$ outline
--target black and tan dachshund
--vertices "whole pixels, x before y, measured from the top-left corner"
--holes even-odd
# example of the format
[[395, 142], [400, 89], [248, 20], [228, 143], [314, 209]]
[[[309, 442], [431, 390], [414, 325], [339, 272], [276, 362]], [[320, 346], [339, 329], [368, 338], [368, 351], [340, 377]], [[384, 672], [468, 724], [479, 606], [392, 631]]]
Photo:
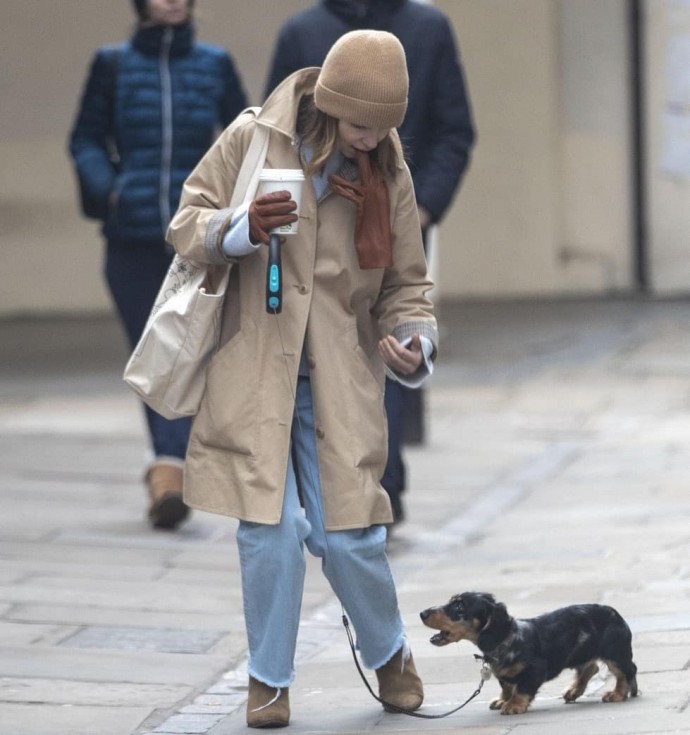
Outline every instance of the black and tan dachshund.
[[509, 615], [505, 605], [497, 602], [492, 594], [467, 592], [455, 596], [445, 605], [426, 609], [419, 614], [425, 625], [439, 631], [430, 640], [436, 647], [463, 640], [469, 640], [482, 651], [484, 660], [500, 683], [501, 695], [490, 703], [490, 709], [500, 709], [502, 714], [508, 715], [524, 713], [543, 683], [556, 677], [566, 667], [576, 671], [575, 682], [562, 694], [566, 702], [573, 702], [583, 694], [589, 681], [599, 670], [597, 661], [604, 662], [616, 679], [615, 688], [603, 695], [603, 702], [623, 702], [628, 696], [637, 697], [636, 666], [632, 661], [631, 631], [622, 616], [612, 607], [594, 604], [572, 605], [530, 619], [515, 619]]

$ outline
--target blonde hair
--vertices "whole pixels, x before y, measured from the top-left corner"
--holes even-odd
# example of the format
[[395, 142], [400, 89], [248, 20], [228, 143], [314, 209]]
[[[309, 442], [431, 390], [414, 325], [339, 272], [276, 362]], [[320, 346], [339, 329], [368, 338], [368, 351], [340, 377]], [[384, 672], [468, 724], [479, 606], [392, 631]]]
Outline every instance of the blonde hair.
[[[321, 111], [314, 105], [314, 95], [305, 95], [300, 102], [297, 119], [297, 132], [299, 139], [299, 147], [300, 155], [305, 147], [312, 151], [312, 159], [304, 165], [305, 176], [310, 176], [321, 170], [329, 157], [338, 146], [338, 120]], [[385, 176], [394, 177], [397, 165], [397, 154], [391, 137], [389, 133], [379, 144], [375, 150], [375, 158]]]

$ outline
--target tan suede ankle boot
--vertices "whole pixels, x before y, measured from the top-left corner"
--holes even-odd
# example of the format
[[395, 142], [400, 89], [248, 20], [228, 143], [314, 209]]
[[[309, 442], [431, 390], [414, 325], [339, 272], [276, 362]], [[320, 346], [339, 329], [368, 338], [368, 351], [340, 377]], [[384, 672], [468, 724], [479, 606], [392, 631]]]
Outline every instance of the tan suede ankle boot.
[[150, 502], [148, 513], [149, 521], [154, 528], [163, 529], [173, 529], [183, 521], [189, 515], [189, 508], [184, 503], [182, 494], [183, 484], [183, 469], [181, 465], [160, 462], [153, 464], [146, 473], [145, 479], [148, 489]]
[[277, 689], [269, 686], [249, 676], [247, 711], [247, 726], [254, 728], [273, 728], [284, 727], [289, 724], [290, 713], [288, 688]]
[[[379, 684], [379, 697], [385, 702], [400, 708], [410, 710], [416, 710], [421, 706], [424, 697], [422, 682], [417, 673], [412, 654], [408, 651], [408, 658], [403, 658], [406, 646], [404, 646], [382, 667], [376, 670], [377, 677]], [[384, 704], [384, 710], [391, 712], [397, 711], [388, 707]]]

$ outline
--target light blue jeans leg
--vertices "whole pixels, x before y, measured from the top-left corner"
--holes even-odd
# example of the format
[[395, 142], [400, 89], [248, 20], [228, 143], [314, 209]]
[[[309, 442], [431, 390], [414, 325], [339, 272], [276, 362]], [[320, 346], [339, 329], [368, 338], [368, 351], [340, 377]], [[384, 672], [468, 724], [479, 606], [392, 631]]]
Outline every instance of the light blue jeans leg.
[[318, 465], [311, 388], [309, 379], [301, 378], [298, 382], [295, 417], [292, 429], [293, 453], [298, 482], [305, 511], [311, 530], [306, 542], [309, 552], [322, 559], [322, 568], [335, 593], [343, 605], [356, 631], [358, 647], [365, 666], [372, 669], [380, 668], [400, 649], [404, 641], [404, 631], [393, 578], [385, 551], [386, 529], [381, 524], [361, 529], [326, 532]]
[[292, 429], [292, 451], [288, 466], [281, 522], [275, 526], [245, 522], [241, 522], [237, 533], [242, 579], [245, 621], [249, 645], [249, 674], [270, 686], [288, 688], [294, 677], [294, 660], [305, 574], [304, 541], [311, 553], [322, 559], [322, 569], [352, 622], [364, 665], [374, 670], [385, 664], [403, 645], [404, 633], [393, 579], [385, 552], [386, 530], [381, 524], [357, 530], [325, 532], [314, 428], [311, 388], [309, 379], [299, 379]]
[[247, 630], [249, 649], [248, 673], [254, 678], [270, 686], [284, 688], [290, 685], [294, 677], [294, 659], [301, 607], [306, 564], [303, 550], [304, 540], [310, 532], [309, 524], [300, 505], [291, 458], [288, 467], [281, 521], [277, 526], [241, 521], [237, 533], [243, 592], [245, 625]]

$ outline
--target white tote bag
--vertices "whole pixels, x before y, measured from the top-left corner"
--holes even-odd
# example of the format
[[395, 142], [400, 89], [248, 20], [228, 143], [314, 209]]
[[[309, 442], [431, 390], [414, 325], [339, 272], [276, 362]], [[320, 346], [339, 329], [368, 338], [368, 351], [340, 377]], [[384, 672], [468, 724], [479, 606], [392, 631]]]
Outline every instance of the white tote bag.
[[[123, 378], [149, 407], [166, 418], [173, 419], [197, 414], [205, 388], [207, 365], [218, 344], [222, 309], [231, 266], [211, 266], [191, 261], [176, 255], [160, 289], [143, 333], [125, 368]], [[239, 171], [230, 206], [235, 207], [253, 198], [268, 149], [269, 131], [258, 125]], [[220, 281], [216, 288], [210, 288], [211, 277], [220, 273]]]

